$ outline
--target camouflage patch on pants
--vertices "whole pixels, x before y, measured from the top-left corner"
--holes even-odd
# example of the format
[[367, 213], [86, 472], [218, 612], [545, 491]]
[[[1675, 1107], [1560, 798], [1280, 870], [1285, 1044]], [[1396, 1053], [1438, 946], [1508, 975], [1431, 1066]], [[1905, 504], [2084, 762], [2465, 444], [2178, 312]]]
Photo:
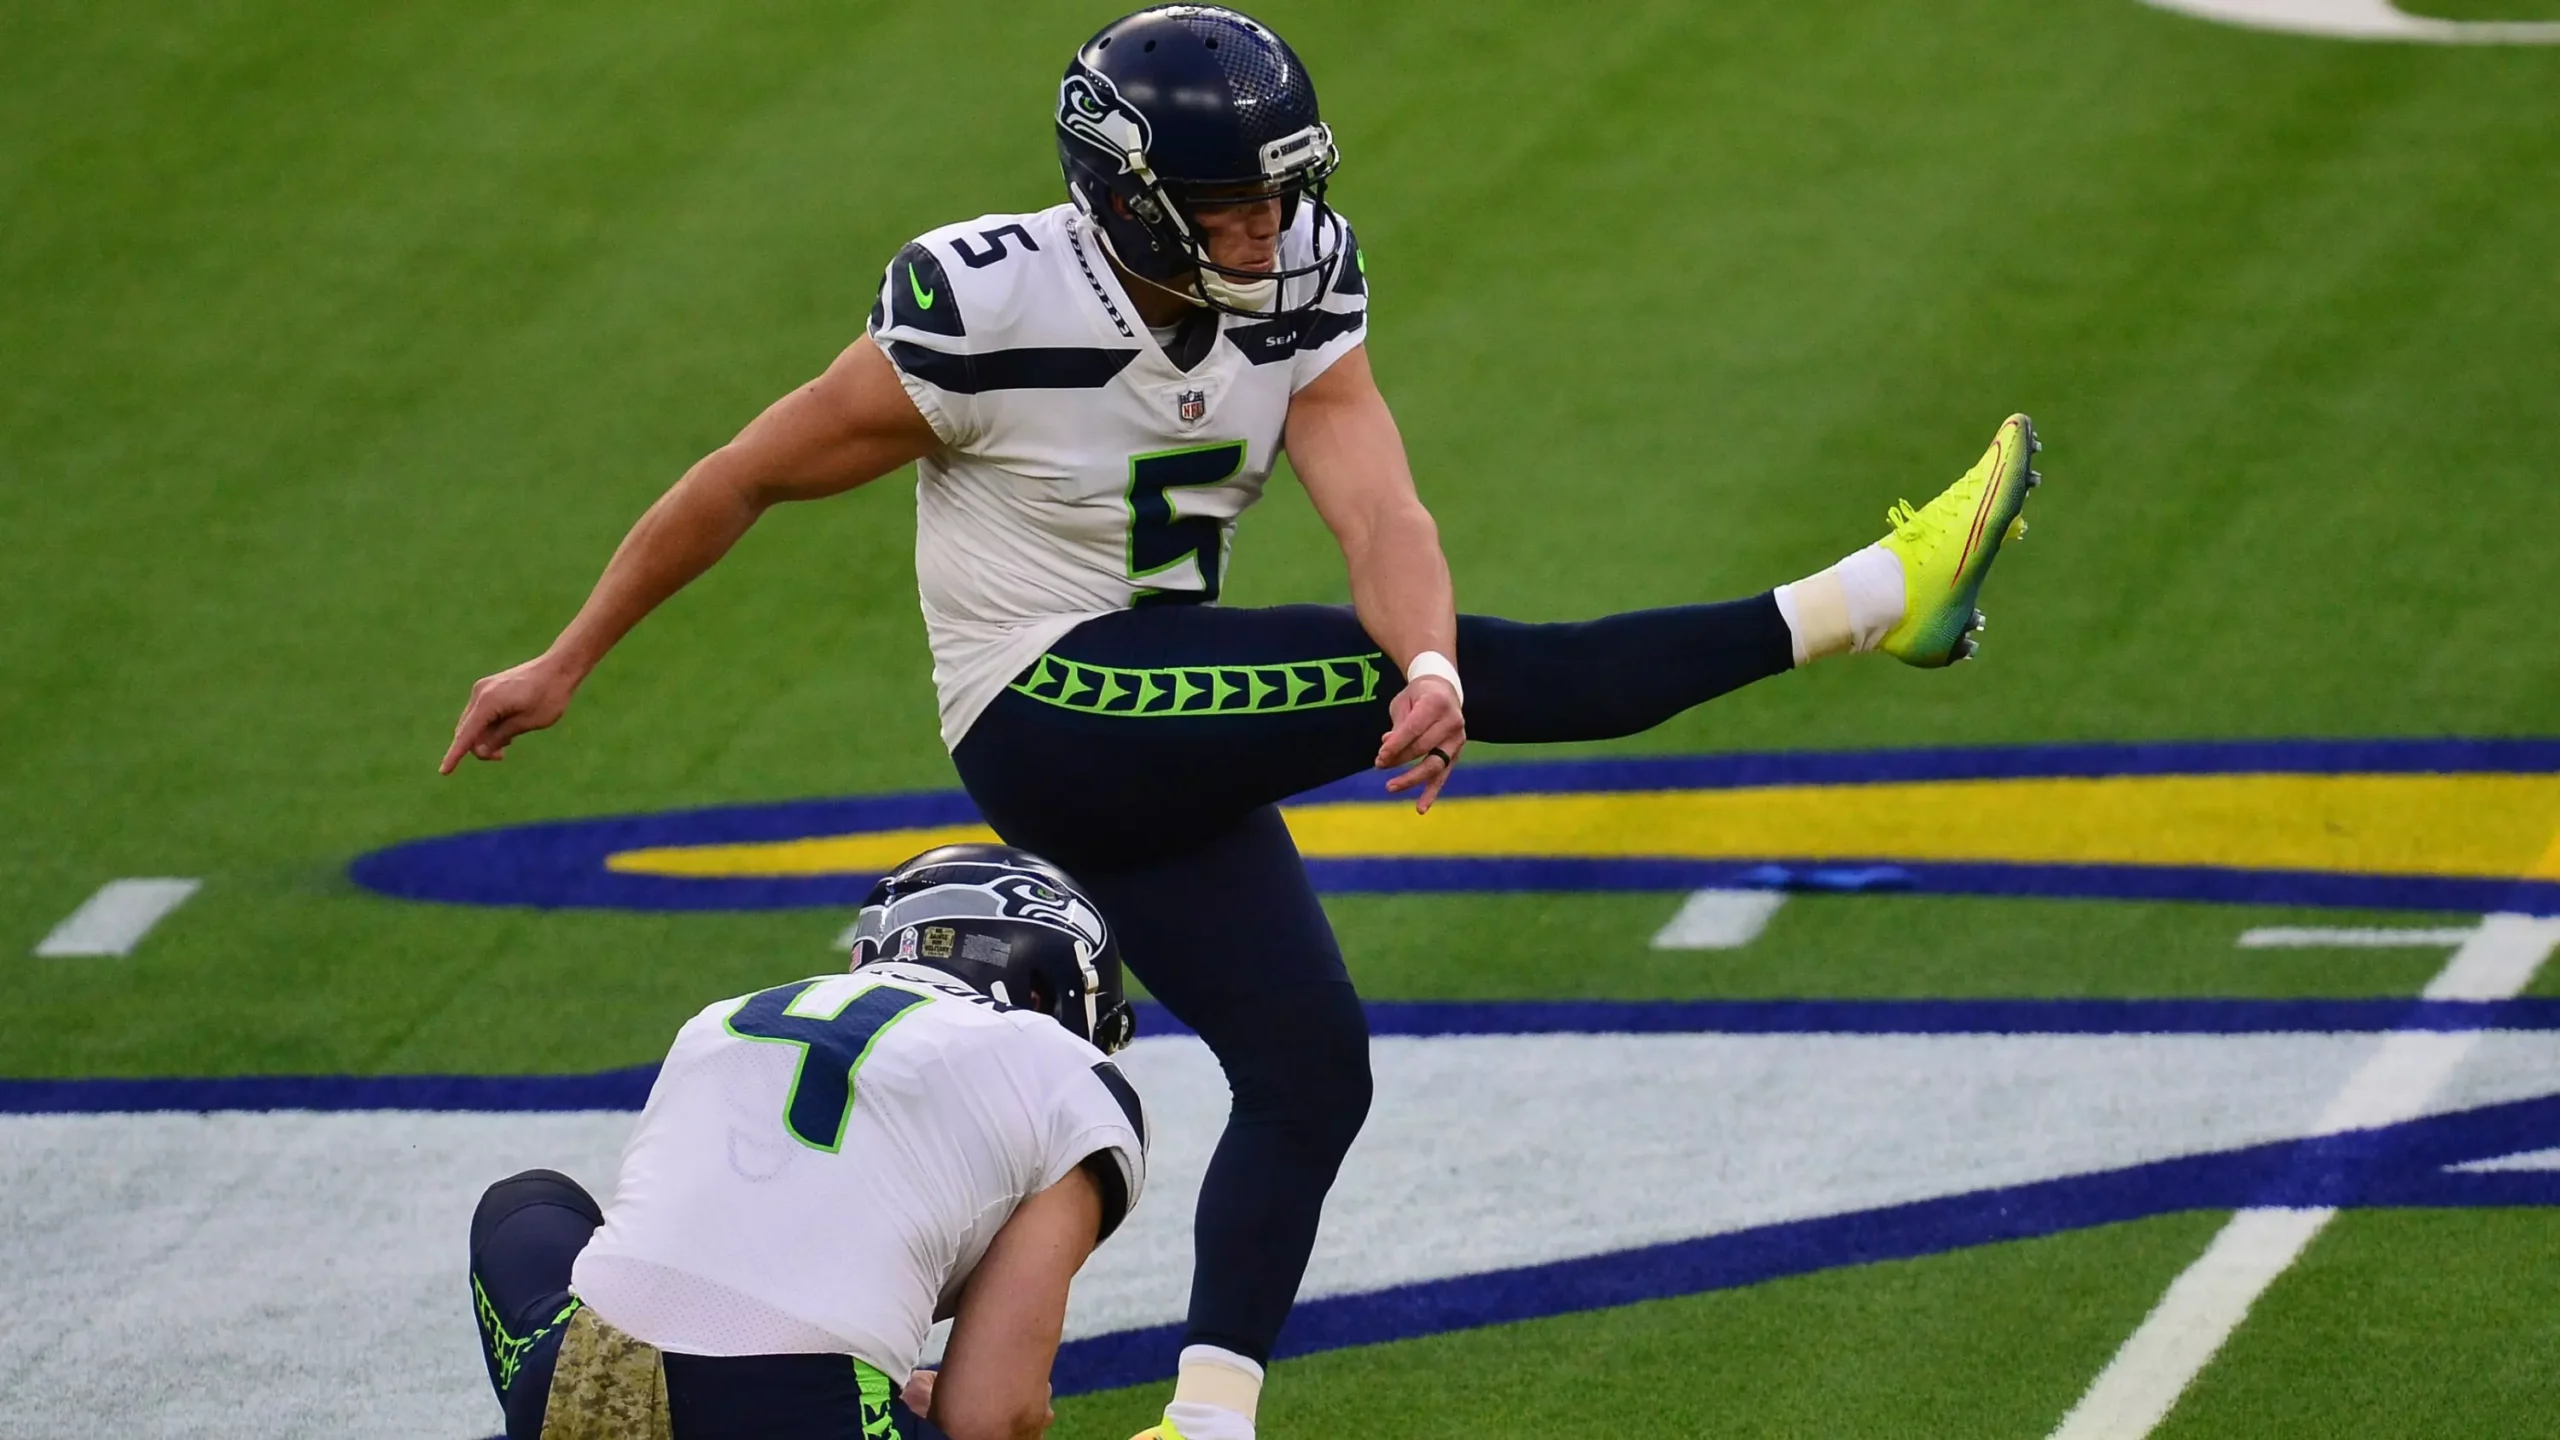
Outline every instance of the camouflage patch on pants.
[[571, 1318], [556, 1361], [540, 1440], [672, 1440], [663, 1362], [659, 1349], [623, 1333], [583, 1307]]

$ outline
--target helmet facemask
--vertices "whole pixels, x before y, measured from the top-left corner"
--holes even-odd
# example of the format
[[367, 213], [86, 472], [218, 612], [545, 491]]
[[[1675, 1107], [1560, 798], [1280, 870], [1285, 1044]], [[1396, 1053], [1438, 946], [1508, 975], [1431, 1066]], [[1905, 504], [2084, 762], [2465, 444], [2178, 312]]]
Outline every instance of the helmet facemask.
[[[1142, 167], [1138, 173], [1150, 183], [1137, 199], [1154, 201], [1152, 208], [1132, 201], [1131, 209], [1188, 259], [1194, 302], [1225, 313], [1260, 318], [1312, 308], [1330, 286], [1341, 256], [1340, 243], [1325, 196], [1327, 183], [1340, 161], [1329, 127], [1320, 123], [1263, 147], [1264, 176], [1236, 181], [1164, 182]], [[1285, 237], [1302, 202], [1314, 205], [1313, 233], [1318, 254], [1306, 265], [1253, 271], [1222, 265], [1211, 256], [1209, 229], [1197, 218], [1202, 210], [1273, 202], [1281, 203], [1280, 230]], [[1313, 280], [1303, 304], [1283, 305], [1290, 283]], [[1159, 217], [1150, 221], [1146, 209], [1155, 208]]]
[[[1061, 161], [1071, 194], [1112, 259], [1125, 271], [1191, 302], [1224, 313], [1259, 319], [1304, 312], [1320, 304], [1343, 260], [1344, 235], [1332, 221], [1324, 192], [1341, 158], [1329, 126], [1314, 118], [1312, 92], [1306, 92], [1303, 126], [1250, 149], [1228, 148], [1226, 160], [1202, 168], [1240, 173], [1162, 174], [1155, 131], [1147, 115], [1124, 98], [1114, 81], [1080, 55], [1062, 82], [1056, 120]], [[1210, 252], [1210, 235], [1198, 216], [1207, 209], [1279, 201], [1284, 238], [1303, 203], [1313, 202], [1315, 255], [1304, 265], [1250, 271], [1219, 263]]]

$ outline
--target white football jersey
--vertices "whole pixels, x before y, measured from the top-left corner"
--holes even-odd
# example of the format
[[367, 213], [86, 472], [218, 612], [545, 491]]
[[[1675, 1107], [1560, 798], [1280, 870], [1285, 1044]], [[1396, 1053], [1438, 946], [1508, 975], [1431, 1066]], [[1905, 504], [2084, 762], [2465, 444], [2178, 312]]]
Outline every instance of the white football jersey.
[[[1323, 286], [1316, 308], [1276, 320], [1221, 315], [1187, 370], [1148, 332], [1086, 218], [1067, 203], [1037, 213], [987, 216], [932, 231], [892, 260], [869, 327], [943, 445], [919, 464], [917, 567], [946, 744], [954, 747], [1003, 688], [1076, 624], [1164, 593], [1216, 599], [1237, 517], [1258, 498], [1279, 454], [1291, 396], [1365, 339], [1366, 287], [1349, 225], [1330, 215], [1323, 247], [1342, 253], [1331, 274], [1290, 281], [1284, 304], [1300, 304]], [[1281, 239], [1282, 268], [1311, 264], [1317, 254], [1316, 209], [1303, 204]]]
[[916, 1366], [935, 1318], [946, 1311], [1014, 1209], [1097, 1154], [1109, 1157], [1108, 1233], [1143, 1189], [1146, 1126], [1136, 1094], [1100, 1052], [1039, 1013], [1003, 1009], [944, 973], [892, 961], [719, 1002], [698, 1013], [678, 1034], [627, 1148], [603, 1224], [574, 1263], [571, 1289], [607, 1322], [666, 1351], [706, 1355], [847, 1353], [903, 1383]]

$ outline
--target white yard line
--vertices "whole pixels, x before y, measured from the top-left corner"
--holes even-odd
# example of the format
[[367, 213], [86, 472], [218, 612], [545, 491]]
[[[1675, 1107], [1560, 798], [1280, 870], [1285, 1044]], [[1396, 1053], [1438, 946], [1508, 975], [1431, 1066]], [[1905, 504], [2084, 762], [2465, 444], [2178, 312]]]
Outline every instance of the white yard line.
[[80, 908], [54, 928], [33, 952], [40, 957], [127, 956], [163, 918], [180, 906], [201, 887], [201, 880], [172, 878], [115, 879], [100, 888]]
[[2450, 1172], [2474, 1174], [2560, 1171], [2560, 1148], [2550, 1148], [2507, 1156], [2462, 1163], [2446, 1167]]
[[[2235, 1214], [2201, 1258], [2182, 1273], [2054, 1432], [2051, 1440], [2140, 1440], [2159, 1424], [2269, 1286], [2297, 1258], [2337, 1212], [2333, 1209], [2246, 1209]], [[2480, 1039], [2480, 1032], [2428, 1033], [2390, 1034], [2329, 1104], [2313, 1134], [2389, 1125], [2419, 1115]], [[2560, 942], [2560, 920], [2501, 913], [2487, 916], [2422, 994], [2435, 1000], [2497, 1000], [2518, 995]]]
[[2409, 14], [2391, 0], [2145, 0], [2155, 6], [2230, 25], [2352, 40], [2453, 44], [2560, 44], [2560, 24], [2544, 21], [2459, 21]]
[[1788, 897], [1782, 890], [1700, 889], [1689, 895], [1678, 913], [1655, 935], [1651, 943], [1654, 949], [1697, 950], [1744, 948], [1757, 938]]
[[2476, 927], [2448, 928], [2331, 928], [2264, 927], [2245, 930], [2236, 941], [2241, 948], [2453, 948], [2464, 944], [2477, 933]]

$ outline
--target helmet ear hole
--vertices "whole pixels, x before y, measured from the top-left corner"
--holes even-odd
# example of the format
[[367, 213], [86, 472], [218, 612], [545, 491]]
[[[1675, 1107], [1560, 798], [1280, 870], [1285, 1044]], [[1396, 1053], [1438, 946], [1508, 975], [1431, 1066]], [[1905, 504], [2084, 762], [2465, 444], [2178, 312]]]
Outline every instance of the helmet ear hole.
[[1093, 1037], [1093, 1043], [1107, 1054], [1116, 1053], [1127, 1046], [1134, 1037], [1135, 1027], [1134, 1014], [1123, 1005], [1112, 1012], [1104, 1022], [1101, 1033]]

